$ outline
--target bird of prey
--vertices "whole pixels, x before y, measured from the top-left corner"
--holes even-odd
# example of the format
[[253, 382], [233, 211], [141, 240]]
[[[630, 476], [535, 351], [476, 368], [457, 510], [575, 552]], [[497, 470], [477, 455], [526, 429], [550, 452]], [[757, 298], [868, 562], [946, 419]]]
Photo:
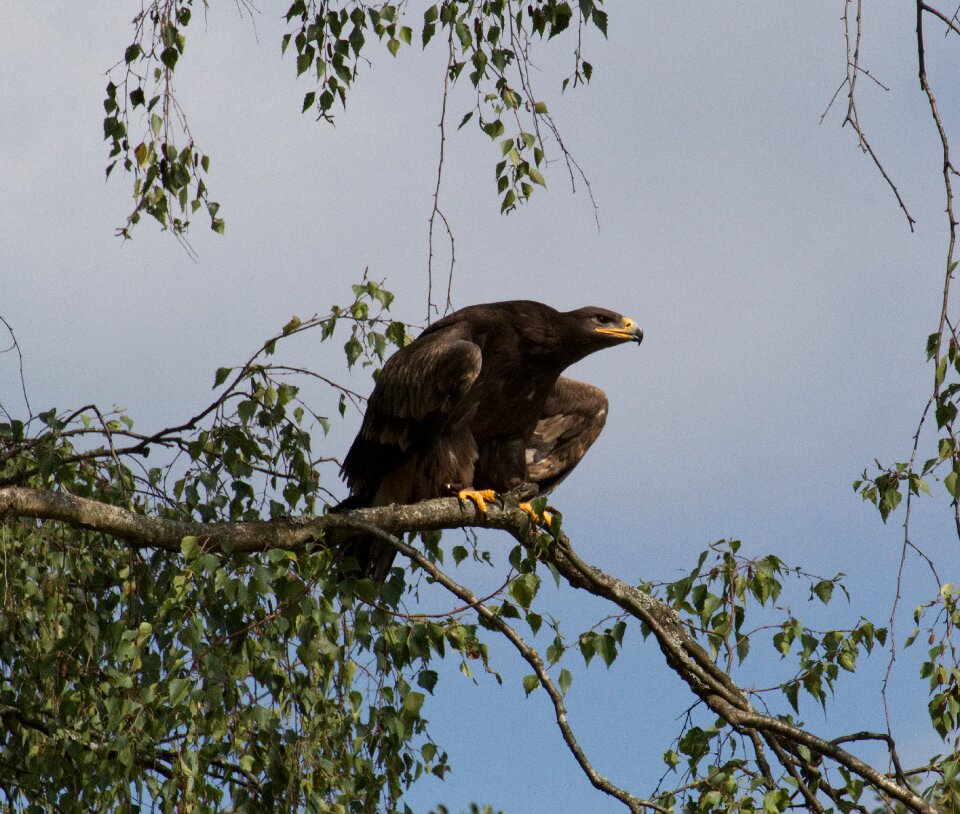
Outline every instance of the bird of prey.
[[[339, 509], [410, 503], [452, 494], [473, 501], [482, 513], [487, 500], [525, 484], [532, 484], [540, 495], [548, 493], [574, 468], [605, 426], [608, 400], [600, 388], [560, 376], [568, 366], [603, 348], [642, 340], [643, 333], [633, 320], [601, 307], [587, 307], [563, 313], [539, 302], [521, 300], [475, 305], [463, 308], [429, 326], [415, 340], [392, 355], [381, 370], [359, 432], [342, 464], [341, 474], [352, 493]], [[386, 577], [395, 553], [388, 545], [367, 538], [349, 545], [366, 575], [381, 583]]]

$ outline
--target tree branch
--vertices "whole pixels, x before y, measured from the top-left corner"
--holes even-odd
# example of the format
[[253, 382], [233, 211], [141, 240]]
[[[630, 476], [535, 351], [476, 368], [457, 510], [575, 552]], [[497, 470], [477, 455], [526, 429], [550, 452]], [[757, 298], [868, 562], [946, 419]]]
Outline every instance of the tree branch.
[[[478, 609], [478, 613], [502, 632], [531, 664], [549, 694], [552, 683], [537, 656], [512, 629], [464, 587], [457, 584], [416, 550], [397, 538], [404, 533], [470, 526], [503, 529], [525, 546], [532, 547], [540, 537], [527, 515], [508, 496], [502, 507], [490, 505], [485, 516], [479, 516], [473, 504], [463, 504], [455, 498], [441, 498], [410, 505], [384, 506], [316, 517], [300, 517], [271, 521], [204, 523], [151, 517], [77, 496], [18, 487], [0, 489], [0, 515], [55, 520], [118, 537], [134, 547], [147, 547], [179, 552], [183, 537], [196, 536], [207, 550], [249, 552], [280, 548], [296, 551], [322, 539], [327, 546], [359, 530], [375, 534], [419, 564], [450, 591]], [[936, 814], [936, 810], [909, 787], [867, 765], [838, 745], [843, 739], [830, 742], [781, 719], [756, 712], [743, 691], [690, 636], [676, 612], [656, 598], [583, 562], [575, 553], [562, 532], [542, 558], [555, 566], [571, 585], [613, 602], [649, 627], [671, 667], [709, 708], [735, 727], [760, 733], [769, 744], [773, 735], [782, 747], [802, 745], [856, 774], [878, 791], [920, 814]], [[594, 786], [601, 779], [567, 740]], [[560, 696], [551, 696], [566, 740], [565, 715]], [[632, 797], [641, 808], [652, 805]], [[633, 807], [624, 797], [605, 789]]]
[[336, 542], [358, 528], [358, 524], [367, 524], [392, 535], [413, 531], [425, 531], [474, 526], [483, 526], [511, 531], [515, 535], [530, 525], [529, 517], [515, 505], [503, 507], [489, 506], [485, 520], [479, 517], [472, 503], [461, 504], [456, 498], [442, 498], [409, 505], [378, 507], [313, 517], [305, 516], [266, 521], [228, 522], [205, 523], [148, 516], [120, 507], [61, 492], [52, 492], [22, 487], [0, 488], [0, 515], [58, 521], [117, 537], [135, 548], [151, 548], [179, 552], [183, 538], [190, 536], [199, 538], [207, 550], [242, 553], [280, 548], [296, 552], [324, 537], [327, 542]]
[[776, 735], [793, 744], [802, 745], [857, 774], [877, 790], [903, 803], [909, 810], [924, 814], [936, 814], [936, 810], [911, 789], [898, 783], [832, 743], [778, 718], [758, 713], [730, 677], [716, 666], [701, 646], [691, 639], [674, 611], [658, 600], [641, 591], [584, 563], [569, 546], [569, 542], [563, 536], [548, 559], [574, 587], [582, 588], [609, 599], [645, 623], [656, 638], [669, 664], [688, 685], [710, 708], [733, 726], [757, 730], [766, 735]]

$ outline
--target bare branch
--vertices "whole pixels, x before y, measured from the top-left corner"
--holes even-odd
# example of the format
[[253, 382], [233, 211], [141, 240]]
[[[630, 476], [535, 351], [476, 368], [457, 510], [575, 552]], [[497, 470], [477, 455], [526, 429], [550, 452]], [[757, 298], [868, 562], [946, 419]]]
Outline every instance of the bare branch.
[[929, 13], [941, 20], [948, 28], [948, 33], [950, 29], [955, 33], [960, 34], [960, 27], [957, 23], [956, 13], [953, 18], [949, 18], [939, 10], [925, 3], [920, 3], [923, 12]]
[[[33, 415], [26, 389], [23, 360], [23, 355], [17, 339], [12, 327], [4, 317], [0, 316], [0, 321], [9, 333], [12, 344], [8, 347], [1, 349], [0, 353], [5, 353], [12, 350], [16, 352], [18, 360], [20, 382], [21, 386], [21, 392], [29, 417]], [[9, 420], [10, 415], [6, 409], [0, 403], [0, 409]]]
[[862, 0], [856, 0], [856, 12], [852, 33], [851, 30], [850, 5], [853, 0], [846, 0], [844, 8], [844, 30], [847, 58], [846, 78], [840, 86], [821, 117], [821, 123], [844, 85], [847, 89], [848, 107], [842, 126], [849, 124], [856, 134], [860, 148], [869, 155], [894, 194], [900, 207], [907, 219], [909, 227], [912, 233], [916, 222], [909, 211], [898, 189], [870, 144], [860, 124], [856, 103], [856, 86], [858, 74], [862, 73], [887, 90], [886, 86], [879, 82], [865, 69], [860, 66], [860, 47], [862, 31]]

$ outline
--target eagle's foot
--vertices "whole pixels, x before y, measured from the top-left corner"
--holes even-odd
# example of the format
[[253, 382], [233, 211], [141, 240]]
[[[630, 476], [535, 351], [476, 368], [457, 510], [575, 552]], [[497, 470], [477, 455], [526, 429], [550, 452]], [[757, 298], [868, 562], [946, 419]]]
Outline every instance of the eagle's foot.
[[478, 512], [482, 515], [486, 515], [487, 510], [486, 501], [494, 502], [500, 500], [497, 494], [493, 489], [479, 490], [466, 488], [458, 491], [457, 496], [462, 503], [468, 500], [474, 503]]
[[549, 528], [552, 522], [553, 515], [549, 510], [545, 508], [541, 515], [535, 511], [530, 502], [520, 502], [517, 507], [527, 514], [533, 523], [544, 528]]

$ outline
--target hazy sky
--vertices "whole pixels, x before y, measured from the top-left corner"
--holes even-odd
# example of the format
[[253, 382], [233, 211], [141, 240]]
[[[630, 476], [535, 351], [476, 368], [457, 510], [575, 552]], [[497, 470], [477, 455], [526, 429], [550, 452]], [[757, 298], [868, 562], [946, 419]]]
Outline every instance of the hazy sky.
[[[848, 572], [854, 602], [825, 615], [798, 590], [788, 604], [823, 627], [849, 627], [863, 614], [885, 621], [893, 595], [900, 520], [886, 527], [849, 487], [866, 465], [906, 458], [933, 371], [924, 362], [925, 337], [935, 326], [946, 243], [937, 139], [917, 84], [913, 17], [903, 4], [880, 2], [866, 9], [863, 63], [890, 91], [861, 79], [860, 119], [919, 223], [912, 235], [893, 197], [843, 121], [842, 97], [821, 126], [820, 116], [845, 74], [841, 4], [641, 3], [610, 6], [609, 41], [591, 35], [585, 45], [595, 71], [592, 86], [560, 95], [560, 80], [572, 67], [571, 43], [560, 37], [537, 54], [536, 85], [589, 178], [599, 207], [599, 232], [587, 195], [573, 194], [558, 162], [529, 208], [501, 218], [493, 184], [498, 148], [470, 126], [449, 137], [441, 203], [456, 232], [455, 304], [532, 297], [564, 309], [597, 303], [638, 319], [647, 336], [642, 346], [610, 350], [579, 363], [573, 374], [604, 387], [612, 403], [605, 433], [554, 499], [582, 556], [631, 580], [677, 578], [714, 539], [737, 537], [748, 554], [774, 553], [826, 576]], [[427, 225], [435, 176], [444, 53], [439, 45], [374, 56], [333, 129], [298, 113], [308, 82], [296, 82], [293, 59], [280, 59], [281, 8], [264, 6], [251, 22], [230, 3], [216, 3], [189, 33], [176, 84], [196, 139], [213, 158], [210, 185], [228, 225], [221, 239], [198, 220], [191, 239], [198, 261], [147, 222], [126, 245], [112, 236], [132, 204], [120, 170], [104, 185], [103, 72], [122, 55], [138, 3], [6, 4], [0, 51], [0, 169], [0, 314], [12, 324], [25, 354], [27, 384], [34, 408], [122, 404], [142, 428], [167, 426], [206, 402], [216, 367], [237, 363], [294, 314], [306, 317], [343, 301], [365, 268], [398, 294], [394, 315], [422, 322], [426, 287]], [[425, 781], [409, 797], [416, 810], [483, 800], [509, 812], [621, 810], [592, 790], [563, 746], [543, 692], [524, 700], [513, 654], [495, 647], [506, 688], [482, 676], [477, 687], [451, 673], [424, 710], [456, 770], [446, 783]], [[650, 792], [689, 698], [655, 650], [630, 632], [631, 654], [611, 669], [577, 667], [569, 701], [574, 725], [600, 771], [641, 794]], [[884, 727], [878, 704], [883, 661], [874, 657], [868, 675], [841, 690], [828, 720], [808, 702], [801, 713], [819, 734]], [[934, 751], [915, 661], [898, 661], [894, 714], [908, 756]], [[947, 579], [957, 560], [939, 500], [915, 519], [918, 542], [940, 557]], [[606, 612], [600, 605], [545, 586], [546, 601], [572, 635]], [[340, 377], [343, 357], [310, 336], [297, 352]], [[16, 369], [8, 355], [0, 361], [0, 401], [15, 403]], [[360, 421], [355, 414], [327, 440], [330, 454], [342, 455]], [[905, 611], [927, 598], [930, 587], [914, 567]], [[471, 104], [463, 87], [450, 98], [449, 132]], [[770, 683], [767, 657], [739, 675], [747, 685]], [[957, 124], [956, 94], [944, 87], [940, 101], [948, 125]], [[935, 82], [956, 72], [931, 49], [929, 65]]]

